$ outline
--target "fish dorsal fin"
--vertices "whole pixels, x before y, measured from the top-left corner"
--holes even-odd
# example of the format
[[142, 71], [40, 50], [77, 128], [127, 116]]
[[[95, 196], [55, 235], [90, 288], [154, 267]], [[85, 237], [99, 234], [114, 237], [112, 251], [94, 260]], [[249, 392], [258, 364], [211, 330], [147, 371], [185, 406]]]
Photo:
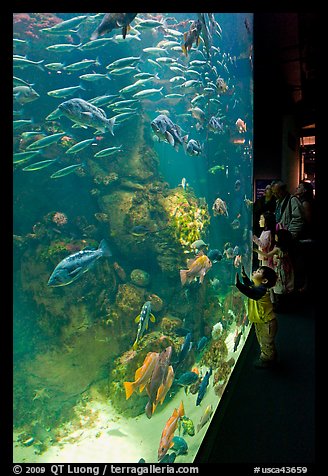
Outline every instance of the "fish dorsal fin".
[[137, 369], [135, 373], [135, 381], [137, 381], [140, 377], [142, 374], [142, 367], [141, 367]]

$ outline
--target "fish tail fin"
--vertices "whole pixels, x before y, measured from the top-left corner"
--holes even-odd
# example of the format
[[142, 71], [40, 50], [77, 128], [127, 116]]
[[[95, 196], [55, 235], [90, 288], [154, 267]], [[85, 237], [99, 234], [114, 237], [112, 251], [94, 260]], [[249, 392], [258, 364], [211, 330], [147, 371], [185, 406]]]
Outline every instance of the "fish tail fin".
[[188, 270], [180, 270], [180, 277], [182, 286], [184, 286], [186, 284], [188, 275], [187, 276]]
[[108, 245], [105, 239], [102, 239], [99, 246], [99, 250], [100, 248], [104, 256], [111, 257], [112, 255], [112, 253], [108, 246]]
[[108, 119], [108, 121], [107, 126], [111, 134], [114, 135], [113, 129], [115, 124], [115, 120], [116, 120], [115, 116], [112, 118]]
[[125, 390], [126, 396], [126, 400], [130, 398], [133, 393], [135, 389], [134, 382], [123, 382], [123, 383]]

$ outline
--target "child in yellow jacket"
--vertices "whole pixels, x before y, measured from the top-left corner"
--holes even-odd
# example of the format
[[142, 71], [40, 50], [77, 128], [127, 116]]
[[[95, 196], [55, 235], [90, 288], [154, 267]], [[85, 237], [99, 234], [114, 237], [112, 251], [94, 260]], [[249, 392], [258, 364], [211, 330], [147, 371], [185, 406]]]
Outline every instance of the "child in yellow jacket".
[[266, 368], [271, 366], [276, 362], [277, 356], [275, 342], [278, 326], [276, 316], [273, 309], [273, 305], [270, 298], [270, 290], [276, 283], [277, 276], [274, 270], [266, 266], [260, 266], [257, 270], [252, 273], [252, 280], [246, 275], [244, 267], [242, 265], [242, 276], [243, 282], [240, 281], [238, 273], [236, 273], [236, 280], [235, 285], [242, 293], [248, 297], [248, 320], [254, 324], [256, 335], [260, 347], [261, 353], [259, 358], [254, 365], [258, 368]]

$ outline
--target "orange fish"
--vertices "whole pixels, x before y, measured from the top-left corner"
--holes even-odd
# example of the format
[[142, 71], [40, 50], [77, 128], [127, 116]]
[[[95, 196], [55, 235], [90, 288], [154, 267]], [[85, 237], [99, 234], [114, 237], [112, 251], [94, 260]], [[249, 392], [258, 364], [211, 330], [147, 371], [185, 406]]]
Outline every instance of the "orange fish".
[[163, 430], [162, 433], [158, 450], [158, 460], [160, 460], [164, 457], [167, 452], [169, 448], [173, 446], [172, 440], [174, 436], [174, 433], [178, 425], [180, 419], [184, 414], [184, 408], [182, 400], [178, 409], [175, 408], [172, 415], [167, 421]]
[[182, 46], [182, 50], [186, 57], [187, 55], [188, 57], [188, 52], [191, 48], [193, 43], [195, 42], [197, 46], [199, 45], [200, 41], [200, 35], [202, 27], [201, 23], [198, 19], [191, 24], [189, 31], [184, 33], [184, 42]]
[[151, 378], [154, 368], [159, 358], [159, 353], [153, 352], [149, 352], [146, 356], [142, 366], [136, 370], [135, 375], [135, 382], [123, 382], [125, 389], [126, 395], [126, 399], [129, 399], [133, 392], [139, 387], [140, 394]]
[[200, 284], [202, 283], [207, 272], [211, 267], [212, 263], [207, 256], [200, 252], [195, 259], [189, 260], [187, 262], [188, 270], [180, 270], [180, 278], [183, 287], [186, 283], [190, 283], [195, 277], [199, 277]]
[[149, 398], [145, 408], [145, 411], [148, 418], [151, 418], [152, 414], [155, 409], [158, 402], [157, 396], [159, 390], [162, 385], [166, 385], [169, 368], [169, 363], [171, 358], [172, 352], [172, 346], [168, 346], [167, 348], [160, 353], [152, 373], [151, 378], [149, 382], [146, 387]]
[[153, 404], [153, 414], [156, 408], [156, 407], [159, 401], [162, 405], [166, 395], [170, 388], [173, 382], [174, 378], [174, 371], [172, 366], [170, 365], [168, 368], [168, 370], [165, 382], [162, 382], [162, 383], [158, 389], [155, 402]]

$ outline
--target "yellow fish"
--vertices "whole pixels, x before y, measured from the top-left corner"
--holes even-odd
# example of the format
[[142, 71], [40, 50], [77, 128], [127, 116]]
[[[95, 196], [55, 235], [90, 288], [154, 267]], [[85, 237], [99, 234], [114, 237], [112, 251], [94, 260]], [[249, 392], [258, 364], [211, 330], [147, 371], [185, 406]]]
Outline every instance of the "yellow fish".
[[188, 270], [180, 270], [180, 278], [183, 287], [186, 283], [190, 283], [195, 277], [199, 277], [200, 284], [202, 283], [207, 272], [211, 267], [212, 263], [208, 257], [201, 252], [200, 252], [196, 258], [191, 260], [187, 261]]
[[130, 397], [137, 388], [139, 388], [140, 394], [151, 378], [154, 368], [157, 362], [159, 357], [159, 353], [155, 352], [149, 352], [146, 356], [142, 366], [136, 370], [135, 375], [135, 382], [124, 382], [123, 384], [125, 389], [126, 395], [126, 399], [129, 399]]

